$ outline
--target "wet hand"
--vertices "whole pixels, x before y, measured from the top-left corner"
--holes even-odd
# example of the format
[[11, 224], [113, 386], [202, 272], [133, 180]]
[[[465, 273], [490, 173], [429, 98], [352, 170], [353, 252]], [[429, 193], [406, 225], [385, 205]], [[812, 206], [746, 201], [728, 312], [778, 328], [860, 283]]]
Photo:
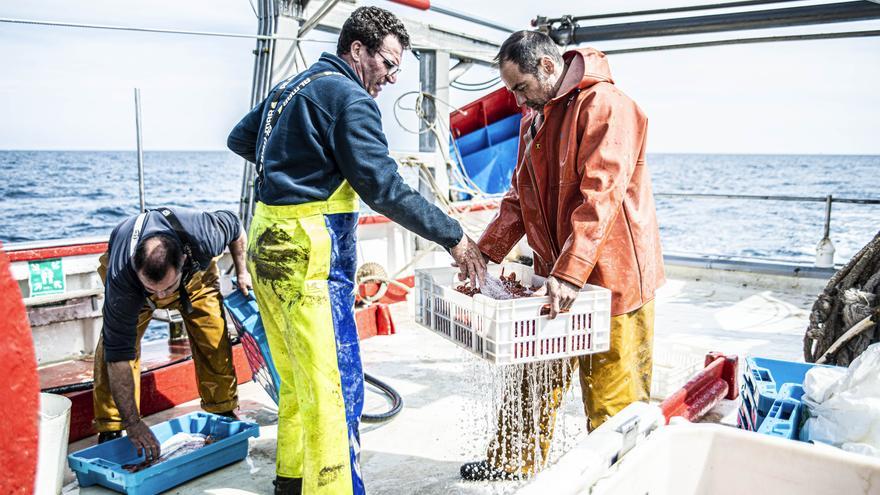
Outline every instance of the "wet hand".
[[547, 295], [551, 298], [549, 319], [555, 319], [558, 314], [569, 310], [577, 297], [579, 292], [579, 288], [571, 283], [549, 276], [545, 285]]
[[147, 460], [155, 460], [159, 458], [160, 454], [160, 445], [156, 437], [146, 424], [141, 420], [139, 420], [125, 429], [129, 439], [136, 448], [138, 455], [144, 455]]
[[243, 271], [237, 273], [237, 284], [238, 288], [243, 295], [247, 296], [249, 293], [249, 291], [252, 287], [252, 282], [251, 278], [249, 274], [246, 270], [241, 270]]
[[463, 281], [469, 279], [473, 286], [477, 286], [477, 282], [484, 282], [486, 271], [486, 259], [474, 241], [465, 233], [460, 242], [449, 251], [455, 262], [452, 264], [460, 269], [459, 280]]

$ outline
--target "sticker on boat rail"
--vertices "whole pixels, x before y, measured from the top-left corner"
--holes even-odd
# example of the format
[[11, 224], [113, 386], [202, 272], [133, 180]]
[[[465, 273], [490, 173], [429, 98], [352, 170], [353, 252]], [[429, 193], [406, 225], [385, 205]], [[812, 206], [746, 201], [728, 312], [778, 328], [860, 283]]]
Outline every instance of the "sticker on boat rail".
[[65, 275], [63, 269], [62, 257], [52, 259], [28, 261], [29, 282], [30, 297], [54, 294], [65, 293]]

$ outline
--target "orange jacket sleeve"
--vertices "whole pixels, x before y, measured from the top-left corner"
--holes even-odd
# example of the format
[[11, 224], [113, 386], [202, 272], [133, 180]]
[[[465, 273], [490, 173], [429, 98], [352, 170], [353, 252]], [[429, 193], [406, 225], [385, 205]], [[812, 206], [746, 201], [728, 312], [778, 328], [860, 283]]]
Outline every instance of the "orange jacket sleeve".
[[599, 251], [608, 235], [609, 227], [619, 213], [631, 178], [640, 155], [641, 146], [646, 135], [646, 118], [635, 103], [619, 94], [612, 85], [602, 87], [579, 104], [586, 106], [580, 111], [578, 128], [583, 130], [578, 143], [577, 161], [580, 175], [580, 185], [583, 201], [571, 214], [572, 233], [565, 242], [551, 272], [553, 276], [580, 287], [585, 284], [597, 260]]

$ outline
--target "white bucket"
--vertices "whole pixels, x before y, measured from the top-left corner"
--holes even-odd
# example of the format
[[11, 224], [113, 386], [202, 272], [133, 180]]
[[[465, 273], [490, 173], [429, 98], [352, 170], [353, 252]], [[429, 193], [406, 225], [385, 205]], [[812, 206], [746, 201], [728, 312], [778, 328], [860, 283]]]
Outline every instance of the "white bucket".
[[61, 493], [64, 471], [66, 463], [70, 421], [71, 401], [66, 397], [59, 395], [40, 393], [39, 443], [37, 472], [34, 495], [57, 495]]

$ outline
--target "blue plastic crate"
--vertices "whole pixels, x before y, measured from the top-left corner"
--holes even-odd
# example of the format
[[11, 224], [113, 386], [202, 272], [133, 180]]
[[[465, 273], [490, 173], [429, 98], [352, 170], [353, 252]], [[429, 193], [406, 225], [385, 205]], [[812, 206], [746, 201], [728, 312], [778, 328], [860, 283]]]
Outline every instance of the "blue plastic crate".
[[740, 406], [738, 411], [739, 415], [742, 419], [739, 424], [739, 426], [750, 431], [757, 431], [758, 425], [759, 425], [758, 421], [764, 419], [761, 417], [759, 418], [756, 413], [750, 398], [743, 387], [743, 389], [740, 394]]
[[255, 381], [260, 384], [274, 402], [278, 403], [278, 392], [280, 385], [280, 379], [274, 365], [265, 331], [261, 319], [257, 302], [253, 295], [253, 290], [247, 297], [237, 290], [224, 297], [224, 305], [231, 316], [237, 332], [239, 336]]
[[783, 399], [789, 399], [801, 402], [803, 396], [805, 392], [802, 384], [796, 383], [787, 383], [783, 384], [779, 391], [779, 397]]
[[804, 391], [800, 384], [792, 383], [786, 383], [780, 388], [778, 398], [773, 404], [768, 414], [757, 431], [764, 434], [790, 439], [797, 439], [800, 428], [803, 405], [801, 401]]
[[748, 414], [745, 410], [745, 405], [742, 403], [738, 409], [737, 420], [737, 424], [738, 428], [745, 430], [751, 431], [755, 431]]
[[813, 364], [754, 357], [746, 357], [746, 371], [743, 376], [744, 388], [747, 394], [753, 398], [757, 414], [766, 417], [774, 403], [779, 397], [779, 392], [782, 386], [787, 383], [802, 385], [807, 372], [815, 366], [825, 366]]
[[741, 413], [748, 419], [751, 432], [752, 431], [757, 431], [761, 425], [766, 416], [766, 415], [759, 414], [755, 405], [755, 400], [748, 392], [747, 388], [744, 385], [740, 394], [741, 400]]
[[168, 460], [134, 473], [125, 470], [122, 466], [144, 461], [144, 456], [138, 456], [136, 449], [126, 436], [79, 451], [68, 456], [69, 465], [76, 475], [80, 486], [85, 487], [97, 484], [116, 491], [133, 495], [148, 495], [158, 493], [231, 463], [244, 459], [248, 452], [248, 438], [259, 436], [259, 428], [256, 424], [203, 412], [195, 412], [155, 425], [151, 429], [161, 444], [178, 432], [209, 435], [215, 438], [214, 442], [190, 453]]

